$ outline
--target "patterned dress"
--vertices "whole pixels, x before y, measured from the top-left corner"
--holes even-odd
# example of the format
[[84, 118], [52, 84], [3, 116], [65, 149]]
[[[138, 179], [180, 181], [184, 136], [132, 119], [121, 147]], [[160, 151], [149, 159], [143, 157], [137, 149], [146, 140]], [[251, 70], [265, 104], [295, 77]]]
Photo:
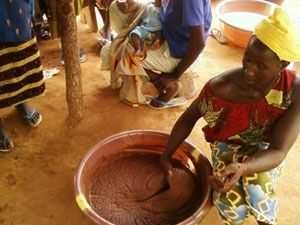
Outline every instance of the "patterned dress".
[[[212, 155], [213, 167], [216, 172], [221, 171], [227, 165], [234, 162], [242, 162], [257, 151], [268, 151], [270, 140], [270, 132], [275, 123], [283, 114], [287, 110], [291, 103], [291, 97], [295, 75], [292, 71], [284, 70], [281, 74], [281, 78], [274, 86], [265, 97], [257, 100], [245, 103], [237, 103], [222, 99], [214, 95], [210, 88], [209, 83], [204, 87], [200, 95], [201, 100], [199, 104], [199, 108], [207, 124], [203, 129], [206, 140], [211, 143]], [[216, 206], [226, 225], [238, 225], [243, 224], [244, 220], [251, 214], [259, 221], [269, 224], [276, 224], [278, 208], [278, 203], [275, 197], [275, 192], [274, 188], [279, 176], [280, 170], [280, 166], [271, 170], [242, 177], [238, 183], [230, 190], [226, 193], [219, 193], [215, 192], [213, 196], [214, 204]]]
[[32, 35], [32, 24], [31, 22], [33, 10], [33, 0], [1, 0], [0, 3], [0, 108], [6, 107], [19, 104], [43, 93], [45, 89], [43, 78], [41, 62], [36, 40]]

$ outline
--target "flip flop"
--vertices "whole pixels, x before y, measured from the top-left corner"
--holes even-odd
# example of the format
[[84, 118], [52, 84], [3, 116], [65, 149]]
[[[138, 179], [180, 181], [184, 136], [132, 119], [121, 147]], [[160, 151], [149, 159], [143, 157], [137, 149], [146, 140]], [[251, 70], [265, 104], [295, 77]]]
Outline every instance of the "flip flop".
[[25, 113], [24, 120], [32, 127], [37, 127], [42, 121], [42, 116], [38, 111], [34, 110], [33, 110], [29, 112], [27, 112]]
[[165, 102], [167, 101], [163, 101], [156, 98], [152, 99], [148, 106], [153, 109], [163, 109], [175, 107], [181, 106], [185, 104], [186, 104], [187, 100], [183, 97], [177, 97]]
[[48, 69], [44, 69], [43, 72], [43, 79], [46, 80], [51, 78], [56, 75], [60, 72], [60, 70], [56, 68], [52, 68]]

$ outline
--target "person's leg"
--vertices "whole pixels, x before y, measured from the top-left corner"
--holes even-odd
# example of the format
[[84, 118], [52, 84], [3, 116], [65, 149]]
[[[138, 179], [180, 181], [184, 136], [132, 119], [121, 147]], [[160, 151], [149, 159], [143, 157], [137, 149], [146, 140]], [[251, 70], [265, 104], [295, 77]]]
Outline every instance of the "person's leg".
[[274, 188], [278, 180], [280, 172], [280, 167], [267, 172], [257, 173], [250, 176], [243, 177], [243, 185], [246, 196], [246, 200], [249, 206], [249, 209], [251, 213], [256, 219], [259, 225], [275, 225], [277, 221], [278, 209], [278, 200], [276, 199], [275, 192]]
[[[109, 16], [109, 8], [112, 1], [113, 0], [95, 0], [95, 6], [97, 9], [101, 17], [103, 24], [103, 28], [101, 28], [105, 31], [108, 31], [109, 25], [110, 27]], [[109, 38], [105, 33], [105, 37], [103, 38]]]
[[[158, 71], [161, 73], [171, 73], [176, 67], [180, 61], [180, 59], [173, 58], [170, 54], [168, 46], [166, 42], [158, 49], [152, 50], [147, 50], [147, 56], [143, 62], [143, 66], [147, 73], [151, 82], [152, 82], [158, 90], [159, 94], [158, 98], [152, 102], [154, 104], [151, 106], [155, 106], [155, 104], [160, 102], [165, 103], [169, 101], [178, 95], [180, 85], [179, 81], [170, 82], [168, 85], [165, 81], [161, 82], [164, 76], [162, 75], [158, 77]], [[155, 71], [153, 72], [150, 71]]]
[[[241, 182], [237, 182], [232, 188], [232, 189], [225, 193], [221, 193], [215, 192], [213, 194], [213, 202], [219, 213], [223, 221], [223, 225], [242, 225], [249, 214], [249, 209], [247, 203], [245, 199], [245, 193]], [[214, 172], [217, 173], [223, 170], [225, 166], [232, 162], [236, 157], [236, 153], [233, 146], [223, 142], [215, 142], [211, 147], [213, 167]]]
[[231, 190], [226, 193], [219, 193], [215, 192], [213, 196], [213, 201], [214, 205], [217, 209], [222, 220], [224, 225], [242, 225], [247, 217], [249, 216], [249, 210], [247, 204], [245, 200], [245, 195], [240, 184], [236, 184]]
[[143, 61], [143, 67], [147, 70], [153, 71], [157, 73], [170, 73], [174, 71], [174, 70], [181, 60], [182, 59], [175, 58], [171, 56], [167, 42], [165, 41], [161, 46], [160, 48], [153, 50], [149, 50], [148, 49], [146, 58]]
[[8, 152], [13, 148], [13, 144], [8, 135], [4, 129], [3, 125], [3, 121], [0, 117], [0, 152]]
[[52, 40], [53, 39], [60, 37], [60, 25], [58, 22], [59, 19], [58, 19], [56, 7], [56, 1], [50, 0], [43, 0], [43, 4], [45, 5], [45, 11], [49, 25], [49, 29]]
[[31, 107], [26, 103], [22, 103], [18, 105], [17, 104], [16, 108], [21, 115], [24, 120], [31, 126], [33, 127], [37, 127], [40, 123], [42, 120], [42, 115], [35, 109]]
[[146, 71], [149, 78], [150, 82], [152, 82], [157, 89], [159, 94], [160, 95], [156, 98], [162, 101], [166, 101], [166, 102], [175, 97], [178, 93], [179, 86], [179, 82], [172, 82], [167, 85], [163, 84], [162, 84], [161, 80], [162, 76], [153, 72], [154, 71], [148, 70], [146, 68], [145, 72]]
[[169, 83], [165, 86], [166, 85], [157, 84], [157, 82], [153, 83], [157, 93], [159, 93], [149, 102], [149, 106], [152, 108], [161, 109], [174, 107], [181, 106], [185, 104], [187, 100], [184, 96], [179, 96], [179, 91], [181, 86], [179, 81], [171, 81], [173, 82]]
[[166, 102], [170, 101], [170, 100], [178, 95], [179, 86], [179, 82], [175, 81], [173, 81], [165, 85], [159, 84], [159, 82], [154, 82], [155, 87], [158, 89], [159, 95], [157, 98], [158, 100]]

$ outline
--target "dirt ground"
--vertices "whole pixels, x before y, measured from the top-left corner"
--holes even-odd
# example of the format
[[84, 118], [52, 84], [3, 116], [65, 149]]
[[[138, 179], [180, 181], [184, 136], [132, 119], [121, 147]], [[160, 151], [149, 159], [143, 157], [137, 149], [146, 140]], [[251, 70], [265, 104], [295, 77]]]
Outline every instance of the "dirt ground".
[[[58, 47], [58, 40], [45, 41], [40, 43], [43, 64], [45, 68], [57, 67], [61, 70], [60, 74], [47, 81], [47, 91], [45, 95], [32, 101], [32, 105], [39, 109], [43, 116], [43, 121], [37, 129], [29, 129], [20, 119], [14, 109], [9, 109], [1, 114], [5, 121], [6, 128], [13, 139], [15, 147], [11, 154], [0, 154], [0, 224], [7, 225], [92, 225], [93, 223], [80, 211], [75, 202], [73, 184], [74, 173], [80, 161], [88, 150], [103, 138], [122, 131], [133, 129], [150, 129], [161, 130], [169, 132], [178, 117], [186, 107], [157, 111], [144, 106], [132, 108], [119, 102], [118, 94], [110, 89], [108, 74], [99, 71], [99, 58], [98, 49], [95, 43], [95, 34], [90, 32], [85, 25], [80, 25], [80, 44], [88, 54], [88, 61], [82, 65], [82, 75], [84, 99], [84, 120], [74, 129], [68, 130], [65, 125], [67, 110], [65, 98], [65, 82], [63, 68], [60, 64], [60, 51]], [[296, 172], [300, 171], [300, 137], [287, 157], [278, 191], [280, 203], [279, 225], [298, 225], [300, 208], [300, 175]], [[243, 50], [230, 46], [220, 45], [214, 39], [209, 38], [204, 52], [199, 61], [199, 76], [198, 81], [199, 89], [209, 79], [225, 70], [239, 65]], [[202, 150], [205, 155], [209, 157], [209, 149], [201, 132], [202, 120], [196, 126], [189, 139]], [[220, 219], [213, 207], [200, 225], [221, 225]], [[249, 219], [245, 225], [255, 225], [254, 219]], [[299, 64], [296, 70], [300, 72]]]

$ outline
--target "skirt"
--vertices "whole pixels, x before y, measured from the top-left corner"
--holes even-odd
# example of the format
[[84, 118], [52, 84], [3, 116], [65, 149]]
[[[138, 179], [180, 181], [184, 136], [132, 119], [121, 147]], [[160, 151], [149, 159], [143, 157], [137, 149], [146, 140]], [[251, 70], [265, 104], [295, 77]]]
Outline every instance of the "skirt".
[[28, 41], [20, 43], [0, 43], [0, 108], [17, 105], [25, 102], [33, 98], [42, 94], [45, 90], [45, 86], [43, 78], [42, 67], [40, 59], [40, 54], [37, 45], [36, 39], [34, 38]]

